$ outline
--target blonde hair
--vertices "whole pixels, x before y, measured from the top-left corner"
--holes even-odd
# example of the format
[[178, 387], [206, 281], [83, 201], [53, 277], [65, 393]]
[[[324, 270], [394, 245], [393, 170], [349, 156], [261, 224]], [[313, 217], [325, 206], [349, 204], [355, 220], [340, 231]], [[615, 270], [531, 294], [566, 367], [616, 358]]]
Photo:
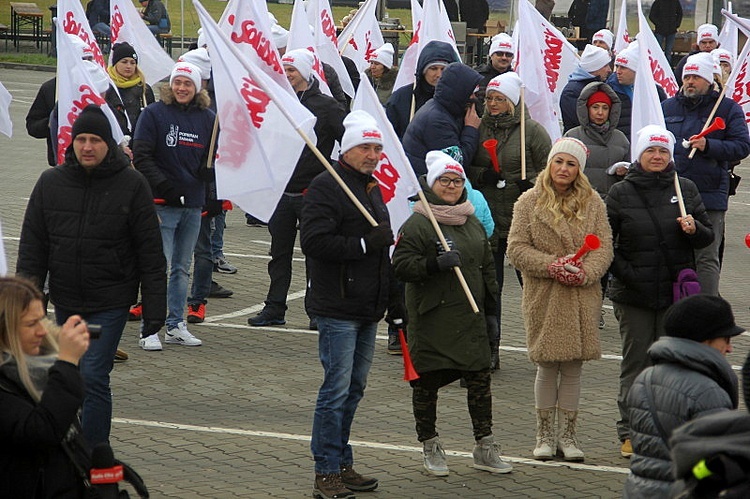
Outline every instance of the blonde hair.
[[536, 184], [540, 192], [535, 207], [551, 212], [555, 225], [564, 219], [569, 222], [579, 222], [583, 220], [584, 206], [595, 192], [579, 163], [579, 172], [570, 189], [566, 194], [562, 195], [557, 192], [554, 186], [550, 172], [550, 165], [557, 154], [549, 156], [546, 166], [539, 175]]
[[[34, 301], [43, 301], [43, 296], [31, 281], [18, 277], [0, 277], [0, 351], [8, 355], [6, 359], [0, 359], [0, 365], [12, 359], [16, 361], [19, 377], [24, 387], [37, 403], [41, 398], [41, 394], [34, 385], [31, 379], [25, 353], [23, 352], [19, 333], [22, 317]], [[42, 341], [42, 350], [48, 353], [54, 353], [58, 351], [57, 342], [53, 335], [57, 330], [51, 331], [47, 324], [44, 326], [48, 328], [48, 333]]]

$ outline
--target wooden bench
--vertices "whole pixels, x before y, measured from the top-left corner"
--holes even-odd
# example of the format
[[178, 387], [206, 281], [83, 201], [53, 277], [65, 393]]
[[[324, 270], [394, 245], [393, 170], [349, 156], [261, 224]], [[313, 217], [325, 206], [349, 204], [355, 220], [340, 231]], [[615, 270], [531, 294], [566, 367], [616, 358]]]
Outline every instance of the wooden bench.
[[172, 56], [173, 44], [173, 35], [170, 31], [169, 33], [160, 33], [158, 36], [159, 41], [161, 46], [166, 49], [170, 56]]
[[8, 42], [9, 36], [8, 32], [9, 30], [8, 26], [4, 25], [5, 24], [0, 24], [0, 36], [5, 39], [5, 50], [7, 53], [8, 49]]
[[37, 48], [41, 48], [43, 41], [44, 43], [43, 22], [44, 12], [34, 3], [28, 3], [10, 2], [11, 16], [11, 31], [10, 35], [17, 49], [20, 51], [21, 27], [31, 27], [31, 39], [36, 43]]

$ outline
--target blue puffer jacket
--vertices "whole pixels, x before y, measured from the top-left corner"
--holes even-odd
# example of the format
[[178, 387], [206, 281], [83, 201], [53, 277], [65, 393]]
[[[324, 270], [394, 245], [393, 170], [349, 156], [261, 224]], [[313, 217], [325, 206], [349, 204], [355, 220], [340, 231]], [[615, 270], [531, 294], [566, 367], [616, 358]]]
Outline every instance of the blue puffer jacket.
[[651, 391], [659, 421], [668, 439], [673, 430], [686, 422], [715, 412], [736, 409], [738, 404], [738, 381], [730, 365], [717, 349], [692, 340], [675, 337], [664, 337], [653, 344], [648, 352], [654, 366], [643, 371], [635, 380], [628, 394], [627, 401], [630, 414], [630, 433], [634, 451], [631, 461], [631, 472], [625, 484], [624, 498], [647, 498], [670, 497], [669, 490], [673, 479], [669, 450], [654, 422], [647, 395], [647, 389]]
[[707, 210], [727, 211], [728, 202], [729, 178], [728, 170], [731, 162], [742, 160], [750, 154], [750, 138], [741, 107], [730, 98], [723, 98], [714, 116], [725, 119], [726, 129], [712, 132], [707, 137], [707, 148], [703, 151], [698, 151], [692, 159], [688, 159], [689, 150], [680, 146], [681, 140], [700, 133], [718, 97], [718, 91], [712, 91], [707, 95], [694, 99], [689, 99], [681, 92], [662, 103], [667, 129], [673, 133], [677, 142], [674, 153], [677, 170], [681, 176], [692, 180], [697, 186], [704, 204]]
[[590, 83], [601, 81], [598, 77], [592, 75], [579, 66], [570, 76], [568, 82], [561, 92], [559, 103], [563, 121], [564, 133], [573, 128], [580, 125], [577, 113], [577, 101], [583, 89]]
[[463, 125], [467, 104], [476, 87], [481, 80], [481, 75], [471, 68], [461, 63], [451, 63], [444, 71], [436, 87], [434, 97], [419, 110], [410, 124], [403, 138], [403, 147], [417, 176], [427, 173], [425, 158], [427, 152], [453, 146], [459, 146], [464, 159], [464, 164], [471, 164], [478, 145], [479, 135], [478, 128]]
[[[631, 85], [629, 88], [619, 83], [614, 72], [607, 78], [606, 82], [615, 92], [620, 97], [621, 103], [621, 113], [619, 122], [617, 129], [623, 132], [630, 142], [632, 143], [634, 139], [631, 135], [632, 105], [632, 95], [633, 89]], [[668, 98], [661, 86], [655, 84], [660, 102]]]

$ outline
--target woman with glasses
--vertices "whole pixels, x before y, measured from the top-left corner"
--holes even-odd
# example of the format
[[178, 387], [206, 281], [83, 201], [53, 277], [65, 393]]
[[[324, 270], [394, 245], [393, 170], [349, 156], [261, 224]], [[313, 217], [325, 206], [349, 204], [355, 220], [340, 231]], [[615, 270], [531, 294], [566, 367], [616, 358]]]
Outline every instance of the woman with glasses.
[[[427, 174], [419, 179], [429, 206], [416, 202], [414, 212], [401, 228], [393, 258], [394, 273], [406, 286], [405, 292], [409, 321], [409, 350], [419, 379], [411, 381], [413, 409], [418, 440], [423, 444], [424, 466], [428, 473], [445, 477], [449, 472], [436, 427], [438, 389], [463, 377], [467, 385], [467, 399], [475, 443], [473, 454], [475, 468], [495, 473], [506, 473], [512, 470], [511, 465], [501, 460], [494, 442], [492, 431], [492, 404], [489, 348], [487, 338], [498, 326], [494, 311], [497, 291], [492, 254], [484, 229], [474, 214], [474, 208], [467, 200], [464, 170], [460, 163], [441, 151], [429, 151], [426, 156]], [[480, 310], [479, 314], [474, 313], [453, 268], [459, 267]], [[445, 252], [428, 217], [428, 209], [432, 211], [451, 249]]]
[[[536, 446], [532, 455], [539, 460], [550, 460], [557, 452], [566, 461], [584, 461], [584, 456], [577, 439], [577, 423], [583, 362], [601, 358], [598, 325], [601, 296], [599, 281], [606, 272], [613, 257], [612, 237], [603, 200], [593, 189], [584, 173], [588, 152], [584, 144], [574, 138], [562, 138], [552, 146], [546, 168], [541, 172], [534, 187], [523, 194], [516, 203], [508, 241], [508, 256], [512, 264], [522, 272], [524, 281], [522, 304], [529, 358], [537, 367], [534, 391], [537, 420]], [[576, 255], [588, 233], [598, 236], [602, 247], [582, 256]], [[557, 435], [554, 429], [555, 416], [558, 421]]]
[[[479, 129], [480, 143], [468, 174], [474, 188], [481, 192], [489, 204], [495, 223], [495, 231], [491, 240], [494, 253], [496, 274], [499, 287], [498, 301], [495, 308], [498, 321], [501, 321], [501, 301], [504, 279], [504, 259], [507, 246], [508, 231], [511, 224], [514, 204], [522, 192], [530, 187], [540, 171], [544, 169], [551, 144], [550, 136], [540, 124], [529, 118], [528, 110], [521, 111], [519, 106], [522, 82], [516, 73], [509, 72], [493, 78], [487, 85], [484, 111]], [[526, 179], [521, 180], [521, 120], [523, 116], [525, 129]], [[492, 358], [492, 370], [498, 369], [499, 363], [498, 351], [501, 332], [499, 328], [497, 338], [490, 338]], [[499, 170], [495, 171], [489, 151], [481, 145], [490, 139], [498, 141], [493, 151], [499, 165]]]

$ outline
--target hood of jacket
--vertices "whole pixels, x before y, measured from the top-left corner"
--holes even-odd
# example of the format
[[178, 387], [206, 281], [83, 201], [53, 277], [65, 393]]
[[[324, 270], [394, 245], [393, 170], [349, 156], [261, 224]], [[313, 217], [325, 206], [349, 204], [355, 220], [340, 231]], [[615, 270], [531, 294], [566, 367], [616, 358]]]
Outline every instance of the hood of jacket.
[[434, 97], [435, 101], [448, 110], [450, 114], [456, 117], [460, 117], [465, 114], [466, 106], [475, 90], [482, 78], [480, 74], [468, 66], [461, 63], [452, 63], [444, 70], [442, 75], [436, 86]]
[[620, 97], [617, 94], [609, 85], [604, 82], [592, 82], [585, 86], [577, 100], [576, 107], [577, 116], [580, 124], [585, 127], [590, 124], [587, 102], [592, 94], [600, 90], [606, 93], [612, 101], [610, 108], [609, 120], [610, 124], [610, 130], [617, 128], [621, 114], [622, 104]]
[[436, 61], [459, 62], [458, 56], [453, 46], [446, 42], [436, 41], [431, 41], [426, 45], [425, 45], [420, 53], [417, 63], [416, 71], [415, 75], [418, 80], [422, 79], [424, 71], [430, 64]]
[[579, 66], [570, 74], [568, 81], [579, 81], [594, 80], [598, 80], [599, 78], [591, 74]]

